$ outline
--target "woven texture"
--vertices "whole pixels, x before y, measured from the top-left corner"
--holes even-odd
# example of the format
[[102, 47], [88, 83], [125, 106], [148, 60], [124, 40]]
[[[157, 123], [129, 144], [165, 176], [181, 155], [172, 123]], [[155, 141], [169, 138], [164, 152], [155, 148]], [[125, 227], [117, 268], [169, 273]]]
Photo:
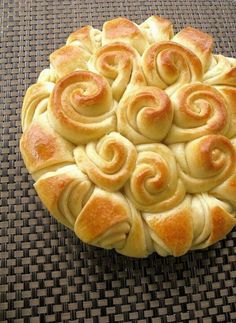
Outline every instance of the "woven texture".
[[176, 31], [188, 24], [213, 34], [215, 41], [215, 51], [228, 56], [236, 56], [236, 3], [232, 1], [189, 1], [187, 6], [185, 1], [102, 1], [98, 0], [78, 1], [12, 1], [2, 0], [0, 9], [2, 32], [0, 45], [1, 49], [0, 94], [3, 107], [0, 111], [1, 133], [0, 149], [1, 169], [0, 173], [1, 184], [0, 261], [0, 322], [145, 322], [152, 318], [154, 322], [236, 322], [236, 257], [235, 230], [224, 240], [205, 251], [192, 252], [180, 258], [161, 258], [154, 254], [145, 260], [134, 260], [119, 255], [112, 251], [107, 251], [82, 244], [73, 233], [56, 222], [42, 206], [33, 188], [33, 181], [24, 166], [18, 148], [21, 133], [20, 118], [23, 95], [30, 84], [34, 83], [40, 71], [48, 66], [48, 54], [63, 45], [69, 33], [81, 26], [88, 24], [101, 28], [103, 22], [118, 15], [125, 16], [139, 23], [154, 13], [173, 20]]

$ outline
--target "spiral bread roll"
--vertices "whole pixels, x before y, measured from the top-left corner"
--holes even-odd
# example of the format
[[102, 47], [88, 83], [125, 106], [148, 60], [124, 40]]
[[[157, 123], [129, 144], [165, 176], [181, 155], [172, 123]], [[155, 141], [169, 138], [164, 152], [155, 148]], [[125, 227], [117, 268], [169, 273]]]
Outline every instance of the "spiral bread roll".
[[117, 109], [117, 127], [119, 132], [136, 144], [148, 143], [161, 141], [167, 134], [171, 126], [173, 117], [173, 110], [169, 98], [165, 92], [155, 87], [145, 86], [131, 92], [130, 92], [121, 100]]
[[197, 82], [196, 84], [186, 85], [180, 88], [171, 98], [174, 109], [174, 117], [173, 124], [165, 141], [167, 143], [171, 143], [189, 141], [208, 134], [227, 134], [231, 127], [234, 132], [234, 124], [231, 125], [232, 114], [230, 110], [230, 104], [228, 105], [222, 94], [214, 88]]
[[166, 90], [168, 94], [171, 94], [181, 87], [186, 84], [193, 83], [198, 81], [202, 81], [203, 73], [203, 68], [200, 59], [192, 52], [187, 48], [181, 45], [171, 41], [156, 42], [146, 49], [142, 57], [142, 65], [143, 69], [148, 85], [155, 86]]
[[151, 144], [147, 145], [143, 145], [137, 146], [138, 154], [136, 167], [132, 174], [131, 174], [129, 182], [125, 185], [125, 192], [129, 198], [139, 210], [153, 212], [161, 211], [169, 209], [180, 202], [184, 198], [185, 190], [183, 183], [178, 177], [176, 162], [173, 153], [165, 146], [161, 144]]
[[205, 192], [211, 189], [227, 179], [231, 174], [234, 171], [236, 159], [236, 153], [234, 148], [230, 141], [226, 137], [219, 135], [208, 135], [194, 140], [186, 144], [175, 144], [170, 147], [174, 153], [178, 163], [179, 174], [185, 185], [186, 191], [190, 193], [196, 193]]
[[116, 132], [113, 132], [106, 136], [104, 136], [98, 143], [93, 142], [86, 145], [86, 147], [82, 146], [78, 146], [74, 151], [75, 160], [79, 168], [88, 175], [89, 178], [98, 186], [108, 191], [117, 191], [123, 186], [130, 176], [134, 169], [136, 162], [137, 155], [135, 147], [130, 141]]
[[24, 98], [21, 117], [23, 134], [20, 141], [20, 149], [26, 166], [35, 181], [34, 186], [40, 198], [52, 215], [60, 222], [72, 230], [85, 243], [107, 249], [114, 249], [122, 255], [141, 258], [155, 252], [162, 256], [180, 256], [191, 250], [205, 248], [224, 238], [236, 224], [236, 59], [213, 54], [213, 36], [188, 26], [174, 35], [172, 22], [159, 16], [152, 16], [139, 25], [125, 18], [119, 17], [104, 23], [102, 31], [88, 25], [70, 34], [65, 45], [50, 55], [50, 66], [41, 72], [36, 83], [28, 88]]
[[116, 42], [102, 47], [96, 53], [93, 57], [90, 63], [93, 67], [96, 72], [102, 75], [107, 79], [111, 86], [114, 99], [118, 102], [122, 96], [127, 89], [137, 87], [146, 84], [144, 76], [141, 67], [139, 63], [140, 57], [137, 51], [131, 47], [125, 44]]
[[102, 77], [94, 73], [85, 71], [78, 71], [67, 75], [58, 82], [57, 83], [51, 95], [48, 109], [50, 122], [57, 132], [63, 137], [75, 144], [84, 143], [101, 137], [108, 132], [113, 130], [115, 127], [114, 104], [110, 87], [106, 80]]

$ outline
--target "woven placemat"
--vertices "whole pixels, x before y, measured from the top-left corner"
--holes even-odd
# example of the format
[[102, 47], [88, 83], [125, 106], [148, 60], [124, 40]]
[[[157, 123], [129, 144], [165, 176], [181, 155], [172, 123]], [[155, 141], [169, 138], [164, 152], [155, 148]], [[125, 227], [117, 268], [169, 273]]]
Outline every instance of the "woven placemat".
[[229, 56], [236, 55], [236, 2], [219, 0], [211, 1], [172, 1], [112, 1], [108, 0], [66, 1], [16, 1], [2, 0], [0, 10], [2, 31], [0, 44], [2, 69], [0, 69], [1, 123], [1, 195], [0, 250], [1, 275], [0, 298], [0, 322], [147, 322], [152, 318], [153, 322], [236, 322], [236, 264], [235, 247], [236, 230], [228, 235], [228, 239], [223, 241], [203, 252], [196, 251], [179, 258], [160, 258], [155, 254], [144, 260], [129, 259], [113, 252], [87, 246], [80, 242], [73, 233], [56, 222], [42, 206], [33, 188], [33, 182], [23, 164], [18, 145], [21, 132], [20, 117], [23, 96], [28, 86], [35, 81], [39, 72], [48, 65], [48, 55], [63, 44], [70, 32], [86, 24], [92, 24], [96, 27], [101, 27], [104, 21], [118, 15], [126, 16], [139, 23], [152, 14], [159, 14], [174, 21], [176, 31], [186, 25], [191, 25], [212, 33], [216, 42], [216, 51]]

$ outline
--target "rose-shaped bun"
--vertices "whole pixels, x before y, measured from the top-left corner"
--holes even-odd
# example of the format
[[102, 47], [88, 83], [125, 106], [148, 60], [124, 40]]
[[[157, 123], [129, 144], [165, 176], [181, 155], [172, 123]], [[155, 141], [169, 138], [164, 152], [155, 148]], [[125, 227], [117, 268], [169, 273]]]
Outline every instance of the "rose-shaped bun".
[[166, 89], [167, 93], [170, 94], [174, 93], [176, 90], [186, 84], [197, 82], [202, 80], [203, 74], [203, 68], [200, 59], [190, 50], [188, 48], [174, 42], [169, 41], [164, 41], [155, 43], [148, 48], [144, 53], [142, 57], [142, 65], [143, 69], [148, 85], [160, 87], [158, 88], [162, 89]]
[[122, 96], [126, 90], [132, 89], [135, 87], [146, 84], [145, 80], [140, 64], [140, 57], [137, 51], [131, 47], [123, 43], [113, 43], [102, 47], [99, 49], [93, 57], [90, 63], [95, 71], [105, 77], [111, 85], [113, 96], [116, 101], [119, 101]]
[[175, 155], [179, 166], [179, 174], [184, 183], [187, 192], [191, 193], [206, 192], [226, 180], [231, 174], [235, 166], [236, 159], [236, 155], [234, 147], [228, 139], [220, 135], [208, 135], [194, 140], [186, 144], [175, 144], [171, 146], [171, 148]]
[[125, 136], [135, 144], [141, 144], [161, 141], [167, 134], [172, 124], [173, 110], [169, 98], [165, 92], [155, 87], [144, 86], [139, 88], [138, 89], [128, 93], [120, 102], [117, 109], [117, 125], [119, 132]]
[[190, 141], [201, 136], [209, 134], [226, 134], [230, 126], [231, 120], [231, 114], [227, 104], [220, 92], [218, 92], [215, 88], [198, 83], [182, 86], [171, 98], [174, 109], [174, 117], [173, 124], [165, 142], [169, 144], [170, 143]]
[[98, 138], [113, 130], [116, 122], [114, 112], [114, 106], [110, 87], [106, 80], [103, 77], [91, 72], [85, 71], [77, 71], [66, 76], [57, 82], [51, 96], [48, 110], [50, 122], [58, 133], [63, 137], [75, 144], [85, 143]]
[[98, 186], [109, 191], [114, 191], [118, 190], [123, 186], [130, 176], [134, 169], [137, 155], [135, 147], [130, 141], [116, 132], [113, 132], [108, 135], [103, 137], [99, 142], [94, 142], [90, 143], [85, 146], [78, 146], [74, 151], [75, 160], [79, 168], [88, 175], [89, 178]]
[[137, 146], [138, 154], [136, 166], [128, 182], [125, 186], [125, 192], [129, 198], [139, 210], [150, 212], [156, 212], [170, 209], [179, 203], [184, 198], [185, 192], [184, 186], [178, 175], [175, 159], [173, 154], [168, 147], [161, 144], [148, 144]]

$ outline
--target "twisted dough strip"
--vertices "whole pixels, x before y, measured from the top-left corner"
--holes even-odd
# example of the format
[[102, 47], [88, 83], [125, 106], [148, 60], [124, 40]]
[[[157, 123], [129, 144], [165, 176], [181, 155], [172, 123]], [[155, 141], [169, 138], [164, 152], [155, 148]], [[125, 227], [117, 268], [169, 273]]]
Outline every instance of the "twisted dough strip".
[[105, 136], [97, 143], [93, 142], [86, 145], [86, 147], [82, 146], [78, 146], [74, 151], [75, 160], [79, 168], [88, 175], [89, 178], [98, 186], [108, 191], [117, 191], [123, 186], [133, 171], [135, 166], [137, 156], [136, 149], [130, 141], [116, 132], [113, 132], [106, 136]]
[[101, 47], [92, 58], [90, 64], [90, 69], [94, 69], [100, 74], [106, 77], [111, 86], [114, 99], [117, 101], [119, 101], [125, 91], [146, 84], [140, 65], [140, 57], [136, 50], [123, 43], [114, 43]]
[[228, 106], [226, 101], [219, 91], [212, 87], [204, 85], [200, 83], [185, 85], [176, 92], [171, 98], [174, 109], [174, 118], [172, 126], [165, 141], [168, 144], [172, 143], [189, 141], [208, 134], [226, 134], [230, 127], [231, 120], [230, 105]]
[[48, 110], [50, 122], [57, 132], [63, 137], [75, 144], [86, 143], [90, 141], [101, 137], [115, 128], [116, 121], [113, 109], [114, 109], [111, 90], [107, 81], [103, 77], [91, 72], [85, 71], [78, 71], [72, 73], [61, 79], [57, 82], [51, 96]]
[[148, 85], [160, 87], [158, 88], [162, 89], [166, 89], [167, 94], [171, 94], [181, 87], [186, 84], [197, 82], [202, 80], [203, 74], [203, 70], [201, 62], [199, 58], [192, 52], [188, 49], [181, 45], [173, 42], [164, 41], [162, 42], [155, 43], [148, 48], [144, 53], [142, 57], [142, 65], [143, 69]]
[[120, 102], [117, 109], [117, 123], [118, 131], [125, 136], [135, 144], [141, 144], [161, 141], [167, 134], [171, 126], [173, 115], [173, 110], [169, 99], [165, 92], [156, 87], [152, 87], [144, 86], [146, 87], [141, 87], [136, 90], [129, 92], [127, 96], [126, 94]]
[[29, 127], [33, 120], [36, 120], [38, 117], [40, 115], [46, 111], [48, 106], [48, 100], [50, 95], [53, 90], [54, 87], [54, 83], [48, 82], [40, 83], [42, 82], [38, 83], [37, 83], [30, 86], [27, 91], [24, 98], [21, 116], [22, 129], [24, 131]]
[[137, 209], [148, 212], [157, 212], [167, 210], [178, 204], [185, 197], [185, 189], [183, 183], [178, 177], [178, 173], [174, 156], [168, 147], [161, 144], [148, 144], [146, 145], [141, 145], [137, 147], [138, 152], [138, 156], [135, 170], [133, 172], [129, 180], [125, 186], [125, 192], [129, 198], [137, 208]]
[[208, 135], [194, 140], [186, 144], [175, 144], [170, 146], [170, 147], [174, 153], [178, 163], [179, 174], [184, 183], [187, 192], [194, 193], [206, 192], [226, 180], [232, 173], [235, 166], [236, 156], [234, 147], [228, 139], [220, 135]]

